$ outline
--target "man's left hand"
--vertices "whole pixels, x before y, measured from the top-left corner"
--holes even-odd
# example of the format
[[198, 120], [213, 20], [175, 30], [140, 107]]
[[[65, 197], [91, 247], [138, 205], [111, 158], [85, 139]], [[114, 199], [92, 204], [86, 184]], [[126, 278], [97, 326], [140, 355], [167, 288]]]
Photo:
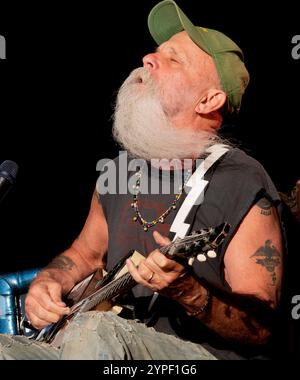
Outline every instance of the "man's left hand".
[[[140, 263], [137, 268], [129, 258], [127, 261], [127, 266], [130, 273], [136, 282], [154, 291], [160, 292], [167, 288], [185, 273], [185, 267], [173, 260], [169, 259], [165, 256], [157, 249], [149, 254], [147, 258]], [[168, 245], [170, 242], [169, 238], [163, 236], [156, 231], [154, 231], [153, 236], [157, 244], [164, 246]]]

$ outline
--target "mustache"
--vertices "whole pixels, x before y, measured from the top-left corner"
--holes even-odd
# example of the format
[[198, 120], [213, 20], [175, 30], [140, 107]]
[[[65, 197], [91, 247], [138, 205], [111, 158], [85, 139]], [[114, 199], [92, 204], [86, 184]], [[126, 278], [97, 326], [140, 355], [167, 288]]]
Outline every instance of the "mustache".
[[150, 73], [147, 69], [143, 67], [140, 67], [133, 70], [124, 82], [122, 86], [123, 87], [130, 85], [146, 85], [152, 87], [156, 87], [157, 89], [157, 84], [155, 83], [153, 78]]

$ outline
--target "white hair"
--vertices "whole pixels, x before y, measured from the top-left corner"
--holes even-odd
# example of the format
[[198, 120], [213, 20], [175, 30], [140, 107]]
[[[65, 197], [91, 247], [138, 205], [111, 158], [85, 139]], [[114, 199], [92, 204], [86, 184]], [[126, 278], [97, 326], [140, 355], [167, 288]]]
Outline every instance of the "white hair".
[[161, 102], [159, 87], [154, 81], [148, 70], [144, 68], [138, 68], [132, 72], [122, 85], [118, 93], [114, 115], [113, 131], [113, 135], [115, 139], [131, 156], [148, 160], [155, 158], [178, 159], [201, 157], [208, 147], [215, 144], [220, 139], [216, 135], [210, 132], [199, 130], [193, 130], [187, 125], [180, 128], [175, 128], [167, 117]]

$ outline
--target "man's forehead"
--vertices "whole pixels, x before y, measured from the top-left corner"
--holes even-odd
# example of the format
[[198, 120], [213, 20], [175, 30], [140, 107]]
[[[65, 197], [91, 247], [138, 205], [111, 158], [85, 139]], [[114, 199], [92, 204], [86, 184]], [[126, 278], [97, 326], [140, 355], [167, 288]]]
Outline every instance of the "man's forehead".
[[188, 56], [193, 57], [199, 59], [209, 59], [210, 57], [207, 53], [200, 48], [190, 37], [186, 31], [182, 31], [178, 33], [173, 35], [170, 39], [166, 41], [159, 46], [159, 49], [164, 49], [166, 48], [173, 49], [177, 52], [179, 52], [180, 51], [184, 53]]
[[172, 43], [183, 44], [183, 45], [188, 43], [190, 39], [190, 38], [187, 32], [186, 31], [182, 31], [173, 35], [170, 39], [163, 43]]

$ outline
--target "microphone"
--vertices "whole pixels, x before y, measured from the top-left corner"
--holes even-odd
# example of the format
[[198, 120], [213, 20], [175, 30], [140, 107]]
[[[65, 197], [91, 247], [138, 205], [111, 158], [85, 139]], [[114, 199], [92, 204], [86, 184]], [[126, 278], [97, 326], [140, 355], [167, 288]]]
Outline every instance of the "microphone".
[[0, 203], [13, 185], [14, 185], [18, 171], [18, 166], [14, 161], [6, 160], [0, 166]]

